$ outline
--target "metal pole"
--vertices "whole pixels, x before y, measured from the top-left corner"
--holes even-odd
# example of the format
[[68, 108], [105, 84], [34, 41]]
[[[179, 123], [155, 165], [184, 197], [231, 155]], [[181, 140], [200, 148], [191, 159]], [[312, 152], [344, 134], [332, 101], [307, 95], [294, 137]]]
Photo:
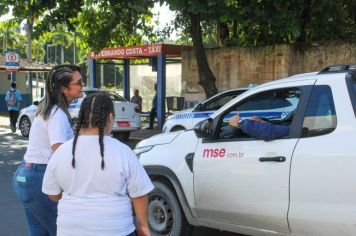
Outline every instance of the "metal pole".
[[124, 59], [123, 76], [123, 93], [124, 97], [128, 102], [130, 99], [130, 60], [128, 59]]
[[96, 82], [95, 65], [95, 60], [93, 59], [89, 59], [89, 88], [97, 88]]
[[62, 44], [61, 47], [61, 64], [64, 64], [64, 48]]
[[157, 123], [159, 128], [162, 128], [165, 121], [165, 110], [166, 104], [165, 106], [166, 90], [166, 55], [158, 55], [157, 62]]
[[54, 64], [57, 64], [57, 45], [55, 45], [55, 57]]
[[46, 63], [49, 64], [48, 59], [49, 59], [48, 54], [48, 50], [49, 46], [47, 43], [46, 47], [47, 45], [46, 54]]
[[73, 64], [76, 65], [76, 33], [74, 30], [74, 41], [73, 56]]
[[100, 66], [100, 88], [103, 88], [104, 86], [104, 66], [102, 63]]
[[115, 64], [114, 66], [114, 84], [115, 88], [114, 86], [115, 90], [116, 92], [117, 82], [117, 69]]

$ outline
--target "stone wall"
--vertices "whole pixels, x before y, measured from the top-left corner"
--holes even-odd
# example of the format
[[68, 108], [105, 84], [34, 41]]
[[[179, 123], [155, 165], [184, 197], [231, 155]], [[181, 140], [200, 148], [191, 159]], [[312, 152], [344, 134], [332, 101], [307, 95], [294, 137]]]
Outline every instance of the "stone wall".
[[[215, 49], [206, 49], [206, 53], [210, 67], [217, 80], [216, 85], [219, 91], [240, 87], [246, 87], [250, 84], [255, 83], [259, 84], [273, 80], [304, 72], [318, 71], [331, 64], [356, 63], [356, 42], [343, 43], [333, 42], [326, 44], [316, 44], [309, 46], [300, 46], [280, 45], [248, 48], [244, 47], [221, 48]], [[198, 73], [193, 50], [188, 48], [182, 52], [182, 94], [186, 99], [186, 106], [189, 107], [195, 103], [205, 99], [206, 97], [202, 88], [198, 83]]]

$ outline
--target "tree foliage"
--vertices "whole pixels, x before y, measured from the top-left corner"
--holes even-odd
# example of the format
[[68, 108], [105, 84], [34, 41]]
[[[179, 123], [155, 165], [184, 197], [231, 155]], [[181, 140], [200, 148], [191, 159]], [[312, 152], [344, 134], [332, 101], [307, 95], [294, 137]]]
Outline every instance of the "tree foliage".
[[[223, 46], [250, 46], [267, 45], [283, 43], [291, 44], [298, 43], [309, 43], [317, 41], [334, 40], [356, 40], [356, 0], [346, 0], [336, 1], [322, 0], [318, 1], [314, 0], [293, 0], [289, 1], [279, 0], [227, 0], [218, 2], [206, 0], [205, 5], [195, 1], [191, 4], [198, 4], [191, 9], [197, 9], [202, 13], [201, 22], [202, 26], [204, 43], [208, 45]], [[186, 27], [183, 22], [182, 15], [178, 15], [174, 27], [177, 28]], [[166, 1], [173, 4], [171, 8], [177, 10], [175, 1]], [[181, 1], [179, 6], [188, 1]], [[211, 8], [210, 12], [205, 8]]]
[[14, 50], [22, 52], [26, 51], [25, 50], [26, 39], [25, 36], [20, 33], [20, 28], [18, 23], [10, 20], [0, 22], [0, 44], [1, 52], [4, 53], [8, 50]]
[[56, 24], [64, 22], [70, 31], [79, 31], [83, 41], [87, 44], [90, 49], [97, 51], [105, 47], [132, 45], [142, 43], [142, 32], [149, 36], [152, 30], [146, 23], [151, 20], [151, 9], [153, 6], [153, 1], [149, 0], [136, 0], [126, 1], [114, 0], [106, 1], [94, 0], [80, 1], [72, 0], [70, 1], [58, 1], [57, 7], [52, 11], [47, 14], [42, 22], [38, 27], [41, 32], [50, 31]]
[[[97, 51], [105, 47], [134, 45], [164, 40], [174, 29], [181, 33], [180, 42], [193, 45], [199, 73], [199, 82], [203, 87], [208, 98], [217, 92], [215, 84], [216, 79], [209, 67], [204, 50], [205, 46], [250, 46], [267, 45], [283, 43], [291, 44], [330, 40], [356, 40], [356, 0], [341, 0], [337, 1], [323, 0], [190, 0], [35, 0], [28, 1], [18, 0], [3, 0], [0, 4], [0, 15], [7, 14], [11, 5], [15, 23], [27, 21], [27, 32], [28, 56], [32, 55], [32, 43], [34, 47], [35, 58], [43, 57], [45, 45], [50, 44], [69, 46], [73, 44], [75, 34], [77, 38], [76, 42], [81, 49], [80, 54], [85, 57], [87, 49]], [[160, 31], [155, 30], [152, 24], [152, 15], [151, 11], [155, 2], [167, 3], [172, 11], [176, 11], [176, 18], [172, 25]], [[25, 40], [18, 36], [16, 30], [0, 24], [0, 39], [13, 38], [11, 47], [22, 49], [18, 40]]]
[[27, 42], [27, 58], [32, 60], [32, 42], [33, 26], [36, 20], [46, 11], [56, 6], [56, 0], [33, 0], [29, 1], [17, 0], [3, 0], [3, 4], [7, 6], [4, 9], [1, 13], [7, 13], [11, 5], [12, 9], [12, 13], [14, 20], [20, 23], [26, 20]]

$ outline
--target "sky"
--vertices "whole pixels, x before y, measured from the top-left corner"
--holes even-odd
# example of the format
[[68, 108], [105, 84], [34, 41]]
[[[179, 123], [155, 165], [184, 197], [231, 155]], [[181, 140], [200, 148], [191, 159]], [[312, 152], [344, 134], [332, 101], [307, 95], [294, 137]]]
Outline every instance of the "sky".
[[[159, 26], [157, 26], [161, 29], [165, 27], [164, 26], [172, 21], [175, 17], [175, 13], [169, 10], [169, 8], [167, 4], [165, 4], [161, 6], [160, 5], [159, 3], [155, 3], [152, 13], [156, 15], [153, 19], [159, 21]], [[174, 30], [170, 38], [172, 39], [176, 39], [177, 38], [177, 34]]]
[[2, 15], [0, 18], [0, 22], [10, 19], [12, 15], [12, 8], [11, 8], [9, 13], [5, 15]]

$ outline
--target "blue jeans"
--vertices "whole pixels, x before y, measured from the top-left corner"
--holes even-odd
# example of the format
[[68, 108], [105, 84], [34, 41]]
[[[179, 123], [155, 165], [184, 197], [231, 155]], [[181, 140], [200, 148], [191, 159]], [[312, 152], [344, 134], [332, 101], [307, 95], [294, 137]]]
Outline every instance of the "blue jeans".
[[56, 224], [57, 214], [57, 204], [49, 199], [48, 196], [42, 193], [42, 183], [47, 164], [30, 164], [23, 162], [18, 168], [14, 175], [13, 184], [17, 197], [22, 203], [29, 228], [30, 236], [55, 236], [57, 228]]

